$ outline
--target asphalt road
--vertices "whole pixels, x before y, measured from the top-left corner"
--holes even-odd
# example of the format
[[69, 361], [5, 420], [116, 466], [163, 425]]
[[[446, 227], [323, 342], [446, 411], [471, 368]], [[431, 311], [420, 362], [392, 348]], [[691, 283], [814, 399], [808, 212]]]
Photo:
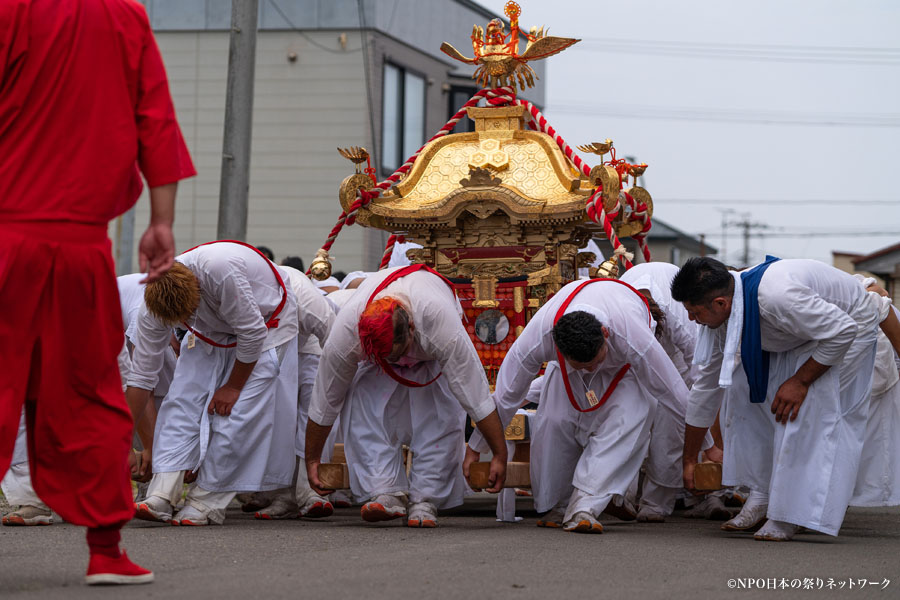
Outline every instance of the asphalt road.
[[[838, 539], [818, 534], [801, 534], [791, 543], [757, 543], [748, 535], [723, 533], [716, 522], [686, 519], [676, 515], [663, 524], [624, 523], [605, 518], [603, 535], [581, 535], [536, 527], [529, 499], [518, 500], [523, 523], [496, 523], [493, 498], [480, 494], [458, 509], [442, 513], [437, 530], [412, 530], [397, 521], [373, 525], [360, 521], [358, 509], [342, 509], [326, 521], [261, 522], [231, 509], [223, 526], [180, 528], [136, 521], [123, 530], [123, 545], [136, 562], [156, 571], [156, 583], [126, 588], [90, 588], [81, 584], [87, 558], [83, 529], [65, 524], [36, 528], [0, 528], [0, 598], [29, 599], [129, 598], [256, 599], [270, 598], [377, 599], [579, 598], [900, 598], [900, 509], [851, 509]], [[740, 578], [785, 581], [811, 579], [813, 589], [730, 590], [728, 581]]]

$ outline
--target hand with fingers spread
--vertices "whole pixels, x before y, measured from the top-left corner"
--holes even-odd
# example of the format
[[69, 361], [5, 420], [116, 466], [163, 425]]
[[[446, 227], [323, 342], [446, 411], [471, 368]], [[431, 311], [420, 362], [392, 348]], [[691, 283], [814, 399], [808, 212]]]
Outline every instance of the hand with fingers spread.
[[780, 386], [772, 403], [771, 411], [775, 416], [775, 421], [787, 425], [788, 420], [793, 421], [797, 418], [800, 408], [806, 397], [810, 386], [799, 379], [796, 375], [789, 378]]

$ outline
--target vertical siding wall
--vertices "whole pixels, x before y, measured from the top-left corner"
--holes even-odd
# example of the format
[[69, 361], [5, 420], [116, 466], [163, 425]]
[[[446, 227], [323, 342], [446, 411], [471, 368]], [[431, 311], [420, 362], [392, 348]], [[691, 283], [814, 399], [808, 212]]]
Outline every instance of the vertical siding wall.
[[[278, 261], [286, 255], [300, 255], [307, 264], [322, 243], [341, 211], [337, 196], [339, 182], [353, 171], [351, 163], [337, 154], [336, 146], [370, 145], [360, 32], [347, 31], [347, 51], [341, 50], [337, 31], [311, 31], [304, 34], [331, 52], [315, 46], [297, 32], [261, 30], [258, 35], [248, 229], [248, 243], [272, 247]], [[168, 73], [177, 115], [199, 174], [179, 186], [175, 225], [176, 247], [179, 252], [216, 237], [229, 36], [227, 32], [181, 32], [158, 32], [156, 35]], [[334, 248], [335, 268], [350, 271], [365, 263], [362, 227], [346, 227]], [[135, 269], [137, 261], [137, 243], [150, 217], [146, 191], [137, 209], [135, 241]], [[298, 55], [296, 62], [288, 62], [287, 55], [292, 51]]]

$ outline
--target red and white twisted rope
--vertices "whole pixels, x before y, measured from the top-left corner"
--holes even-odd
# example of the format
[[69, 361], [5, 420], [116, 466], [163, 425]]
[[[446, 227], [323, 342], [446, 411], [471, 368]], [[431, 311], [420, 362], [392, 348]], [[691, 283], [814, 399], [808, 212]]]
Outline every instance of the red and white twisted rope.
[[[360, 190], [356, 201], [351, 207], [351, 213], [345, 217], [346, 224], [352, 224], [359, 209], [378, 197], [403, 175], [407, 173], [425, 146], [432, 141], [450, 133], [459, 121], [466, 115], [468, 107], [476, 105], [482, 97], [486, 97], [487, 103], [493, 106], [501, 106], [511, 104], [515, 99], [515, 90], [509, 86], [493, 89], [483, 89], [479, 91], [468, 101], [461, 108], [444, 126], [415, 153], [392, 175], [369, 191]], [[379, 269], [385, 268], [389, 262], [395, 244], [400, 236], [392, 235], [388, 239]], [[328, 250], [337, 234], [343, 225], [339, 219], [340, 227], [336, 226], [323, 248]]]
[[[467, 113], [466, 109], [477, 104], [483, 96], [491, 106], [503, 106], [515, 103], [525, 107], [530, 116], [529, 127], [543, 132], [553, 138], [568, 159], [586, 176], [590, 175], [590, 168], [574, 151], [547, 121], [540, 111], [530, 102], [516, 99], [515, 89], [505, 86], [494, 89], [482, 89], [475, 93], [445, 125], [388, 178], [377, 184], [370, 190], [359, 190], [355, 200], [347, 212], [342, 212], [322, 247], [326, 251], [330, 249], [344, 225], [349, 225], [354, 223], [359, 210], [381, 195], [408, 172], [426, 145], [433, 141], [450, 133], [456, 125]], [[614, 231], [612, 221], [618, 215], [619, 207], [609, 214], [603, 208], [602, 193], [599, 189], [586, 201], [586, 211], [589, 218], [603, 226], [606, 235], [614, 249], [624, 248]], [[630, 200], [633, 218], [641, 218], [644, 225], [641, 233], [634, 236], [641, 248], [646, 260], [650, 261], [650, 253], [645, 240], [645, 236], [651, 225], [645, 204], [635, 206], [633, 198], [627, 195]], [[379, 269], [385, 267], [388, 263], [398, 236], [390, 235]], [[623, 257], [626, 269], [632, 266], [630, 261]]]
[[[539, 130], [553, 138], [564, 154], [586, 177], [590, 176], [591, 169], [565, 141], [547, 121], [540, 111], [531, 102], [517, 99], [517, 103], [525, 107], [531, 118], [529, 125], [532, 129]], [[598, 188], [592, 196], [586, 201], [586, 211], [589, 218], [603, 227], [604, 231], [614, 250], [623, 246], [615, 233], [612, 223], [619, 211], [618, 205], [613, 212], [607, 213], [603, 206], [602, 189]], [[628, 259], [623, 257], [626, 269], [631, 268], [632, 264]], [[645, 256], [649, 261], [649, 251], [644, 251]]]
[[388, 238], [382, 259], [378, 269], [380, 270], [386, 268], [389, 264], [394, 248], [396, 243], [405, 243], [405, 236], [392, 234]]

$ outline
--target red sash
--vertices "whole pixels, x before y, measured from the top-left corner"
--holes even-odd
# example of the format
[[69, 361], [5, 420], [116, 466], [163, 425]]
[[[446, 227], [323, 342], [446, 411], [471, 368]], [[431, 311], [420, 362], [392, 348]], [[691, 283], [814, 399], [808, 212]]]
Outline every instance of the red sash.
[[[218, 240], [201, 244], [190, 249], [185, 252], [189, 252], [200, 247], [221, 242], [225, 242], [237, 244], [251, 249], [262, 257], [270, 267], [278, 283], [282, 289], [282, 298], [280, 302], [273, 312], [270, 318], [265, 324], [267, 329], [277, 328], [279, 324], [278, 316], [286, 304], [287, 294], [286, 286], [275, 265], [263, 254], [258, 249], [251, 245], [241, 241], [233, 240]], [[237, 343], [223, 344], [218, 343], [210, 339], [196, 331], [185, 322], [184, 326], [195, 336], [206, 343], [215, 347], [226, 348], [236, 347]]]
[[[382, 291], [393, 282], [402, 277], [420, 270], [424, 270], [441, 278], [450, 288], [452, 292], [454, 289], [453, 284], [446, 278], [424, 264], [415, 264], [403, 267], [393, 272], [380, 283], [367, 300], [366, 307], [370, 304], [376, 295]], [[397, 382], [407, 387], [424, 387], [431, 384], [441, 376], [442, 372], [426, 383], [420, 383], [405, 378], [398, 374], [383, 358], [379, 358], [378, 363], [385, 373]]]
[[[585, 413], [594, 411], [603, 406], [631, 367], [630, 363], [625, 364], [618, 372], [597, 404], [587, 409], [581, 409], [574, 397], [569, 379], [565, 359], [557, 348], [557, 356], [565, 388], [571, 405], [579, 412]], [[563, 315], [566, 309], [575, 297], [586, 285], [600, 281], [613, 281], [629, 288], [642, 299], [648, 311], [648, 327], [652, 322], [648, 300], [634, 288], [625, 282], [610, 278], [597, 278], [585, 281], [578, 285], [575, 290], [571, 293], [561, 305], [554, 318], [554, 325]]]

